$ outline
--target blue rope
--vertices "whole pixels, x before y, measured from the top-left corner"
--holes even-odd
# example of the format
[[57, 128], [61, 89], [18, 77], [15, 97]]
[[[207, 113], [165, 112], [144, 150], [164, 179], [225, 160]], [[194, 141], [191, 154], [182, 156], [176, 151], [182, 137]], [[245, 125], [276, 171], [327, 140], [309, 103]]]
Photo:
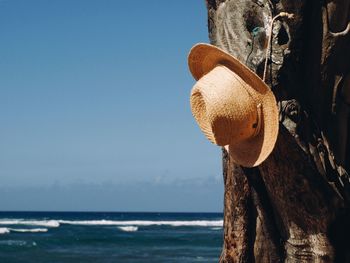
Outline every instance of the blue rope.
[[252, 31], [251, 32], [252, 38], [251, 49], [246, 59], [246, 63], [245, 64], [247, 65], [249, 58], [253, 51], [254, 45], [254, 40], [255, 38], [259, 33], [264, 31], [264, 28], [262, 27], [254, 27]]

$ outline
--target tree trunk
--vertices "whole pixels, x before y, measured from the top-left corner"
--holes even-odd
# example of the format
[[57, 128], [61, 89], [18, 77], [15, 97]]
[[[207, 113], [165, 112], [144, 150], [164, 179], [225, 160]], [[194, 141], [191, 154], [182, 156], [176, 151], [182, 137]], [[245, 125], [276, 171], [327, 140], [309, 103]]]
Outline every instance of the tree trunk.
[[266, 81], [276, 96], [280, 111], [280, 131], [274, 151], [264, 163], [256, 168], [243, 168], [233, 163], [225, 149], [223, 149], [223, 164], [225, 191], [224, 226], [224, 244], [220, 262], [350, 262], [350, 211], [349, 207], [350, 195], [350, 182], [346, 170], [350, 170], [350, 44], [349, 32], [350, 28], [350, 0], [319, 1], [311, 0], [207, 0], [209, 36], [212, 44], [225, 50], [233, 55], [262, 77], [269, 34], [273, 18], [281, 12], [293, 13], [293, 18], [280, 17], [274, 21], [268, 59], [267, 76]]

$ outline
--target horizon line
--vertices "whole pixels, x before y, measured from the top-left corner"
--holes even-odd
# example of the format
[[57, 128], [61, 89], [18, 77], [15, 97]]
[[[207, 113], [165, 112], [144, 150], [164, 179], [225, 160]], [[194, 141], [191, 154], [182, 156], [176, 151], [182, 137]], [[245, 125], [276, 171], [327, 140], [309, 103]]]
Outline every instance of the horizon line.
[[95, 211], [89, 210], [91, 211], [81, 210], [76, 211], [68, 210], [60, 210], [56, 211], [50, 210], [6, 210], [0, 210], [0, 213], [170, 213], [177, 214], [175, 213], [190, 214], [200, 213], [203, 214], [223, 214], [223, 212], [207, 212], [209, 211], [204, 212], [198, 211], [200, 212], [194, 212], [186, 211], [182, 212], [176, 211], [170, 212], [172, 211], [99, 211]]

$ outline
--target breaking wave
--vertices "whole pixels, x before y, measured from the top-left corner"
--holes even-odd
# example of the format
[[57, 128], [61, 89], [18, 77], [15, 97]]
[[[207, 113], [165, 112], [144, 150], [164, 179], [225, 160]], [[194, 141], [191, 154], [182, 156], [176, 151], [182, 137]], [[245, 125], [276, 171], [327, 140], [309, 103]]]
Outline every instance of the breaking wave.
[[4, 220], [0, 220], [0, 225], [25, 225], [34, 226], [53, 227], [59, 227], [60, 225], [59, 221], [55, 220], [33, 220], [15, 219], [2, 219]]
[[26, 229], [19, 229], [11, 228], [3, 227], [5, 228], [0, 228], [0, 234], [7, 234], [11, 232], [19, 232], [23, 233], [27, 232], [31, 233], [46, 232], [49, 230], [46, 228], [42, 228]]
[[125, 232], [135, 232], [139, 229], [138, 228], [137, 226], [122, 226], [117, 228]]
[[11, 231], [7, 228], [0, 228], [0, 234], [6, 234], [10, 232]]
[[138, 226], [172, 226], [176, 227], [185, 226], [191, 226], [212, 227], [223, 227], [223, 220], [202, 220], [180, 221], [158, 221], [136, 220], [125, 221], [111, 220], [87, 220], [83, 221], [63, 220], [58, 220], [58, 222], [62, 224], [79, 225], [98, 225], [121, 226], [131, 226], [129, 225]]
[[[36, 220], [14, 219], [0, 219], [0, 225], [4, 225], [6, 226], [13, 225], [17, 225], [38, 226], [51, 228], [58, 227], [62, 224], [74, 225], [78, 225], [105, 226], [161, 226], [184, 227], [188, 226], [193, 227], [223, 227], [223, 220], [203, 220], [169, 221], [160, 221], [138, 220], [130, 220], [126, 221], [116, 220]], [[46, 228], [37, 228], [33, 230], [44, 232]], [[0, 234], [4, 234], [1, 231], [6, 231], [7, 228], [0, 228], [0, 233]], [[25, 231], [22, 232], [30, 232], [29, 228]]]
[[42, 232], [46, 232], [49, 230], [46, 228], [41, 228], [25, 229], [16, 229], [10, 228], [8, 229], [12, 232], [22, 232], [22, 233], [26, 232], [35, 233]]

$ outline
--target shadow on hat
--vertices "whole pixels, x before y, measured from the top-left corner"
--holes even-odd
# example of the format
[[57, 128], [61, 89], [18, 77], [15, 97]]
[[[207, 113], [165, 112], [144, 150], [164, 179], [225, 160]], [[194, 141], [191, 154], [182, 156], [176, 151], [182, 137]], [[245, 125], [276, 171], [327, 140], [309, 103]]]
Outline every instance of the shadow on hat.
[[279, 124], [278, 119], [278, 110], [275, 97], [270, 89], [258, 76], [232, 56], [224, 51], [214, 46], [207, 44], [197, 44], [191, 50], [188, 59], [189, 68], [193, 76], [197, 81], [192, 89], [190, 100], [192, 113], [200, 128], [207, 138], [213, 143], [220, 146], [225, 146], [231, 157], [236, 163], [245, 167], [253, 167], [258, 165], [266, 159], [272, 151], [276, 142]]

